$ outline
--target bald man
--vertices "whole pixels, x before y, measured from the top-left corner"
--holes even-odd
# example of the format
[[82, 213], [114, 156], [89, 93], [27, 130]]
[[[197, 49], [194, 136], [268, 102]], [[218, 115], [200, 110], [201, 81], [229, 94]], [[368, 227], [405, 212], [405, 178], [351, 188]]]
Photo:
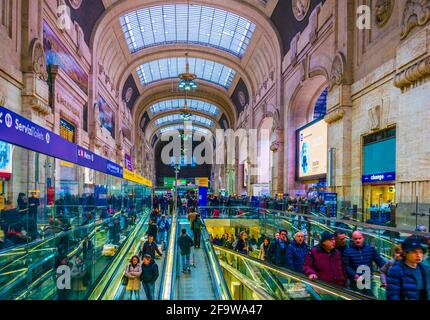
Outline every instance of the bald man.
[[303, 268], [308, 250], [307, 244], [305, 242], [305, 236], [303, 232], [297, 232], [294, 236], [294, 240], [290, 243], [287, 249], [287, 268], [291, 270], [296, 272], [303, 273]]
[[[352, 235], [352, 245], [345, 250], [343, 260], [344, 260], [345, 270], [348, 276], [350, 281], [350, 285], [352, 289], [368, 295], [372, 295], [372, 289], [364, 289], [360, 290], [357, 287], [357, 281], [362, 274], [358, 272], [359, 267], [363, 266], [367, 266], [373, 275], [373, 262], [375, 262], [378, 267], [381, 268], [383, 267], [386, 261], [381, 257], [374, 247], [369, 245], [365, 244], [365, 236], [359, 231], [355, 231]], [[373, 289], [374, 284], [373, 277], [372, 278], [372, 287]]]

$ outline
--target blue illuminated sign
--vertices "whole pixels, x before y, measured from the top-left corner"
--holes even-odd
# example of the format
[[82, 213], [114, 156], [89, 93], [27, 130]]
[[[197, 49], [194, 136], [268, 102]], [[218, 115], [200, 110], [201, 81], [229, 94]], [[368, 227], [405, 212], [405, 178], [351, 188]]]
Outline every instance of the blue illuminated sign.
[[0, 107], [0, 139], [6, 142], [26, 148], [41, 153], [70, 162], [76, 163], [77, 146], [56, 134], [43, 128], [40, 126], [9, 110], [3, 107]]
[[390, 172], [386, 173], [380, 173], [368, 175], [363, 175], [362, 178], [362, 183], [382, 182], [387, 181], [394, 181], [396, 180], [396, 176], [395, 172]]
[[72, 143], [56, 134], [5, 108], [0, 106], [0, 140], [15, 145], [37, 152], [89, 168], [105, 173], [122, 178], [123, 176], [123, 168], [120, 166], [84, 148]]

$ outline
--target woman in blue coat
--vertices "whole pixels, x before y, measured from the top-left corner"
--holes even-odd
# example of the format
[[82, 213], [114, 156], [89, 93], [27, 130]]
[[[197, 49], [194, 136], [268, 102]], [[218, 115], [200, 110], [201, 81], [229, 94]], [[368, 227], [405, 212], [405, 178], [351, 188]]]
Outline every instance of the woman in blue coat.
[[409, 237], [402, 243], [403, 255], [403, 259], [395, 263], [390, 269], [388, 273], [387, 282], [386, 296], [388, 300], [430, 300], [430, 280], [429, 269], [422, 263], [425, 251], [420, 240], [415, 237]]

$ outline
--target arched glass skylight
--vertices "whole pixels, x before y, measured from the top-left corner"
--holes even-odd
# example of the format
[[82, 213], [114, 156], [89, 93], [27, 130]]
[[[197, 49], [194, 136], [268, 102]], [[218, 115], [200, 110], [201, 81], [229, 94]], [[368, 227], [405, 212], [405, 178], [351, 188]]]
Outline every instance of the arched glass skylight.
[[[173, 99], [171, 100], [162, 101], [151, 106], [150, 110], [153, 115], [162, 112], [183, 108], [185, 103], [185, 99]], [[199, 111], [215, 117], [219, 115], [219, 108], [211, 103], [198, 100], [189, 100], [188, 98], [187, 102], [188, 108]]]
[[239, 57], [243, 57], [251, 39], [256, 27], [254, 23], [244, 18], [233, 13], [216, 8], [198, 5], [190, 5], [189, 10], [189, 25], [187, 29], [188, 12], [188, 8], [187, 4], [166, 4], [147, 8], [143, 8], [120, 17], [120, 21], [130, 52], [134, 53], [142, 49], [158, 45], [168, 44], [183, 43], [187, 43], [187, 30], [189, 30], [188, 39], [189, 43], [208, 46], [220, 49], [226, 51]]
[[[185, 121], [181, 114], [173, 114], [157, 119], [154, 123], [158, 126], [170, 123]], [[198, 123], [209, 127], [213, 127], [214, 123], [212, 120], [196, 115], [193, 114], [186, 120], [194, 123]]]
[[[176, 131], [180, 131], [184, 130], [184, 125], [182, 124], [176, 124], [178, 125], [173, 125], [161, 128], [160, 131], [161, 134], [171, 131], [178, 130]], [[195, 132], [198, 132], [205, 135], [209, 135], [210, 134], [210, 130], [195, 126], [192, 126], [192, 130]]]
[[[168, 79], [178, 78], [178, 75], [186, 72], [186, 61], [185, 57], [177, 57], [175, 58], [165, 58], [151, 61], [142, 65], [137, 68], [137, 73], [143, 86], [144, 86], [157, 81]], [[208, 60], [197, 58], [189, 58], [190, 72], [197, 75], [198, 79], [200, 79], [217, 84], [227, 89], [230, 88], [232, 82], [236, 74], [234, 70], [221, 64]]]

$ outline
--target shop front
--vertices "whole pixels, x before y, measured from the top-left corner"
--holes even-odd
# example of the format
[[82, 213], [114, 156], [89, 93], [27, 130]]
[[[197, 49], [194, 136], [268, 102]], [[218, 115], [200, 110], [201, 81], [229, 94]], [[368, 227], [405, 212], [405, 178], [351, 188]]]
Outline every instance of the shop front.
[[364, 137], [363, 143], [363, 173], [362, 177], [363, 191], [363, 209], [364, 215], [363, 220], [369, 223], [379, 224], [383, 225], [392, 222], [394, 209], [396, 201], [396, 190], [395, 186], [396, 180], [396, 129], [392, 128]]

